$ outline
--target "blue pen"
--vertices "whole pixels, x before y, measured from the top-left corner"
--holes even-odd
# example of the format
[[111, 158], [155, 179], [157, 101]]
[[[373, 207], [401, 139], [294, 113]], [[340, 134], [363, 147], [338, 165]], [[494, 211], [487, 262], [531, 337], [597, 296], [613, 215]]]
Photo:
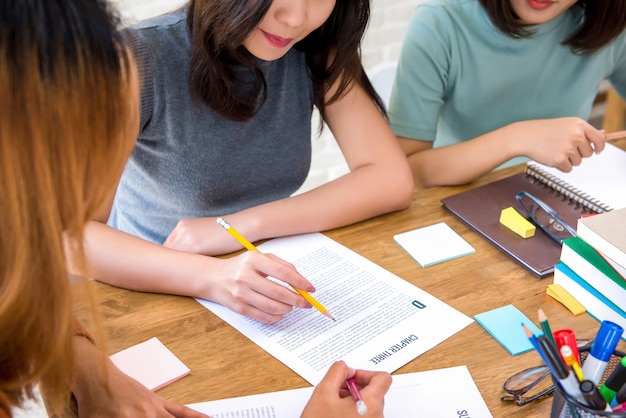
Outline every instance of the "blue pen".
[[608, 361], [613, 353], [623, 333], [623, 328], [615, 323], [606, 320], [602, 322], [589, 354], [584, 362], [582, 366], [582, 373], [586, 379], [592, 381], [596, 386], [602, 377], [607, 365]]

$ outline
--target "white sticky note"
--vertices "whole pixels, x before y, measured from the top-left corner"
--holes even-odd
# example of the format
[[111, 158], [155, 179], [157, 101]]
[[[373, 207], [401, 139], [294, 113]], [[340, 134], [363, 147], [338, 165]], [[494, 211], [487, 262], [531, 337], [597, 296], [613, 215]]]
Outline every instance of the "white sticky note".
[[190, 369], [183, 363], [164, 345], [155, 337], [151, 339], [128, 348], [110, 356], [110, 358], [117, 367], [125, 373], [139, 382], [149, 389], [155, 391], [190, 373]]
[[426, 267], [435, 264], [463, 256], [475, 253], [475, 249], [453, 230], [444, 222], [443, 222], [395, 235], [394, 240], [408, 252], [422, 267]]

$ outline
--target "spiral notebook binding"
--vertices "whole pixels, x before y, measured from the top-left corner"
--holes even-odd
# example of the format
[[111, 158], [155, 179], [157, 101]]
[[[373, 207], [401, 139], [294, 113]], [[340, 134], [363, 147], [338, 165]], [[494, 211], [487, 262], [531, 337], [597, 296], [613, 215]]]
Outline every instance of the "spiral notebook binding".
[[590, 211], [596, 213], [611, 211], [613, 209], [608, 205], [572, 186], [568, 183], [546, 172], [539, 168], [528, 165], [526, 168], [525, 173], [543, 184], [576, 203], [586, 208]]

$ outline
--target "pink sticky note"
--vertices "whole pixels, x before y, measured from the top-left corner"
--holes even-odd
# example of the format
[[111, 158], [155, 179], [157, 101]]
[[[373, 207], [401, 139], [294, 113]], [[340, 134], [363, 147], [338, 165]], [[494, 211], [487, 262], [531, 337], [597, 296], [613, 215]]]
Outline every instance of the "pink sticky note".
[[149, 389], [155, 391], [190, 373], [190, 369], [183, 363], [155, 337], [151, 339], [128, 348], [110, 356], [110, 358], [117, 367], [125, 373], [139, 382]]

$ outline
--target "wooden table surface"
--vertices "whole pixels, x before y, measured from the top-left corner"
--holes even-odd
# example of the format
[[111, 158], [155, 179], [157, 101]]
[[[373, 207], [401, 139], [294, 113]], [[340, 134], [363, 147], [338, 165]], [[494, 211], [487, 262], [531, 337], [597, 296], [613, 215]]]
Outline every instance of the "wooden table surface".
[[[552, 328], [573, 328], [579, 338], [593, 338], [600, 324], [587, 314], [575, 316], [546, 294], [546, 286], [552, 283], [552, 275], [542, 279], [537, 278], [445, 210], [440, 203], [440, 198], [522, 171], [524, 166], [517, 166], [490, 173], [470, 185], [458, 187], [439, 187], [416, 193], [411, 207], [406, 210], [378, 217], [350, 226], [327, 232], [328, 236], [409, 282], [435, 296], [469, 316], [512, 303], [537, 324], [537, 308], [542, 307], [550, 321]], [[184, 404], [310, 386], [305, 380], [191, 298], [167, 295], [136, 292], [97, 283], [93, 286], [99, 302], [108, 340], [106, 349], [113, 353], [156, 336], [191, 369], [191, 374], [159, 390], [161, 396]], [[475, 321], [464, 329], [394, 372], [397, 374], [466, 365], [494, 417], [546, 417], [550, 416], [551, 398], [519, 407], [511, 402], [501, 402], [503, 382], [513, 373], [542, 363], [535, 351], [512, 356]], [[475, 254], [425, 268], [420, 267], [393, 239], [394, 234], [441, 222], [445, 222], [476, 249]], [[82, 298], [81, 286], [75, 286], [75, 298]], [[626, 149], [626, 140], [613, 142]], [[626, 349], [623, 340], [619, 348]]]

